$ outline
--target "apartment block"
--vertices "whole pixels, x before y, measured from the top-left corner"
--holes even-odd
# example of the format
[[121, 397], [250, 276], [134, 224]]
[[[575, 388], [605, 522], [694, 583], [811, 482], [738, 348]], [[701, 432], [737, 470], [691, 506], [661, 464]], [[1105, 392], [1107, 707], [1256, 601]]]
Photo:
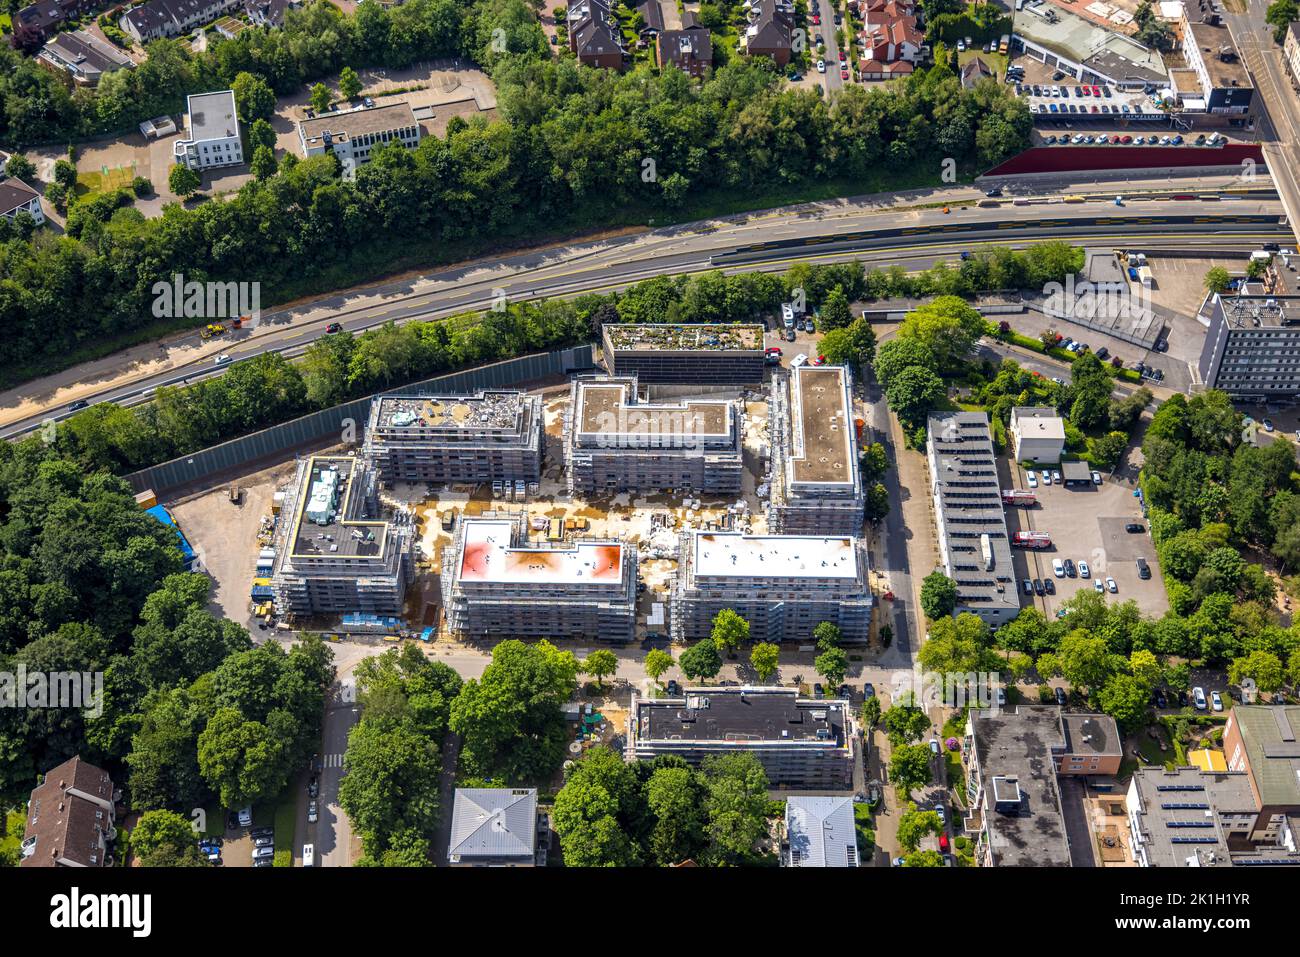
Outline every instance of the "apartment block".
[[776, 535], [752, 536], [737, 532], [712, 532], [695, 529], [683, 532], [680, 539], [677, 576], [670, 589], [671, 636], [678, 642], [693, 642], [711, 635], [713, 618], [724, 609], [730, 608], [749, 622], [752, 641], [809, 641], [816, 626], [826, 620], [841, 628], [845, 642], [868, 641], [872, 605], [865, 546], [859, 539]]
[[1159, 767], [1140, 767], [1135, 771], [1125, 797], [1132, 857], [1139, 867], [1300, 866], [1296, 840], [1300, 830], [1300, 818], [1284, 816], [1266, 836], [1259, 827], [1270, 815], [1259, 810], [1250, 775], [1240, 771], [1215, 772], [1186, 766], [1169, 770]]
[[1283, 55], [1284, 61], [1293, 83], [1300, 85], [1300, 22], [1293, 22], [1288, 25], [1283, 47]]
[[1059, 463], [1064, 450], [1065, 438], [1064, 421], [1053, 407], [1014, 407], [1011, 411], [1010, 428], [1016, 460], [1021, 462], [1048, 463], [1054, 464]]
[[186, 134], [173, 145], [175, 162], [196, 171], [241, 164], [244, 162], [235, 98], [232, 90], [187, 96], [185, 123]]
[[797, 689], [773, 687], [685, 688], [682, 697], [645, 699], [634, 692], [630, 707], [625, 755], [628, 760], [652, 760], [660, 755], [677, 755], [695, 767], [711, 756], [748, 752], [754, 754], [763, 765], [773, 788], [836, 791], [852, 791], [857, 730], [848, 701], [799, 698]]
[[244, 0], [150, 0], [127, 11], [119, 20], [119, 27], [136, 42], [143, 44], [155, 39], [178, 36], [214, 20], [219, 16], [241, 5]]
[[958, 586], [955, 613], [972, 612], [995, 628], [1015, 618], [1020, 609], [989, 421], [986, 413], [962, 412], [932, 413], [928, 419], [927, 457], [932, 485], [932, 497], [943, 570]]
[[608, 370], [614, 375], [636, 375], [642, 385], [691, 385], [742, 386], [759, 384], [763, 381], [765, 366], [763, 339], [764, 327], [757, 324], [606, 324], [602, 328], [603, 351]]
[[791, 370], [789, 375], [774, 379], [769, 406], [770, 439], [772, 452], [769, 485], [768, 523], [771, 531], [789, 534], [860, 536], [863, 527], [865, 491], [861, 477], [856, 423], [852, 402], [851, 375], [846, 366], [820, 366], [802, 366]]
[[379, 499], [378, 474], [361, 459], [351, 456], [312, 456], [299, 461], [295, 481], [281, 508], [271, 586], [277, 611], [283, 616], [298, 617], [322, 614], [363, 613], [401, 616], [406, 588], [413, 574], [414, 520], [403, 508], [387, 509]]
[[374, 150], [395, 141], [408, 149], [416, 149], [425, 132], [408, 102], [390, 104], [328, 113], [298, 122], [298, 136], [304, 158], [332, 153], [339, 161], [344, 179], [352, 179], [357, 169], [370, 161]]
[[1223, 390], [1237, 400], [1262, 402], [1294, 400], [1300, 392], [1300, 296], [1225, 296], [1216, 294], [1208, 311], [1208, 328], [1198, 365], [1200, 376], [1206, 387]]
[[23, 841], [20, 846], [20, 867], [105, 867], [108, 861], [110, 843], [116, 838], [115, 819], [116, 796], [113, 783], [107, 771], [74, 757], [47, 772], [41, 784], [31, 792]]
[[1071, 858], [1058, 785], [1056, 753], [1064, 747], [1059, 707], [1051, 706], [1020, 706], [993, 710], [971, 709], [968, 715], [963, 750], [967, 765], [966, 791], [968, 814], [963, 823], [967, 835], [976, 841], [976, 861], [979, 866], [1071, 867]]
[[636, 613], [637, 550], [634, 544], [608, 538], [579, 539], [558, 543], [533, 543], [527, 539], [527, 523], [521, 516], [466, 518], [460, 525], [453, 545], [443, 551], [442, 590], [448, 630], [474, 639], [494, 636], [595, 639], [624, 643], [633, 639]]
[[491, 481], [538, 481], [541, 472], [543, 415], [540, 397], [517, 391], [486, 391], [471, 395], [377, 396], [371, 405], [363, 454], [385, 482], [481, 483]]
[[627, 491], [691, 490], [701, 494], [728, 495], [740, 493], [743, 471], [741, 422], [737, 403], [729, 400], [697, 400], [674, 402], [651, 402], [640, 396], [636, 374], [629, 376], [581, 376], [572, 381], [569, 408], [565, 421], [564, 448], [570, 492], [589, 494], [612, 494]]
[[1259, 811], [1259, 819], [1250, 837], [1254, 842], [1272, 843], [1288, 819], [1300, 818], [1300, 742], [1296, 739], [1300, 726], [1300, 706], [1284, 705], [1238, 705], [1230, 711], [1224, 730], [1223, 749], [1228, 768], [1246, 774]]

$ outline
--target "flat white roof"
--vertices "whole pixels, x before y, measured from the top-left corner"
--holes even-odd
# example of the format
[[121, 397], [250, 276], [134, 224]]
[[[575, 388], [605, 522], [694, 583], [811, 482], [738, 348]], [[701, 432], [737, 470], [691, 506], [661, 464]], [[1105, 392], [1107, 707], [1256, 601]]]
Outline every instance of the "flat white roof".
[[1045, 414], [1039, 410], [1027, 409], [1014, 409], [1015, 426], [1022, 438], [1057, 439], [1064, 441], [1065, 437], [1064, 420], [1059, 415]]
[[524, 548], [512, 546], [513, 521], [507, 520], [471, 520], [464, 523], [459, 575], [463, 581], [513, 583], [606, 584], [620, 581], [622, 577], [623, 545], [617, 542], [577, 542], [561, 548]]
[[858, 575], [858, 552], [851, 537], [830, 537], [783, 535], [749, 536], [739, 532], [697, 532], [694, 536], [694, 567], [696, 576], [753, 578], [758, 577], [855, 579]]

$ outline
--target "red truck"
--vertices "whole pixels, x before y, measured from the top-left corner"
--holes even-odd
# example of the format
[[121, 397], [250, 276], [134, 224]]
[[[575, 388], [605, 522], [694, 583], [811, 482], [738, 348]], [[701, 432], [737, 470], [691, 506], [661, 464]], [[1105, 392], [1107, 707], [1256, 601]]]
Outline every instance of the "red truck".
[[1010, 506], [1016, 506], [1031, 507], [1037, 504], [1036, 494], [1032, 491], [1011, 489], [1013, 490], [1002, 490], [1001, 495], [1004, 504]]
[[1034, 549], [1043, 549], [1050, 548], [1052, 544], [1050, 536], [1046, 532], [1029, 531], [1013, 533], [1012, 544], [1018, 547]]

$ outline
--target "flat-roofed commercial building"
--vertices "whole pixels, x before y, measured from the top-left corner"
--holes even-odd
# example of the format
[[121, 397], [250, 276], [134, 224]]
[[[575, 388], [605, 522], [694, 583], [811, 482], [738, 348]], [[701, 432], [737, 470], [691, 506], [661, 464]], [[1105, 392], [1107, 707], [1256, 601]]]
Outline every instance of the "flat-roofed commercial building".
[[1248, 777], [1260, 815], [1251, 836], [1257, 842], [1273, 842], [1289, 818], [1300, 822], [1300, 740], [1296, 737], [1300, 729], [1300, 705], [1243, 705], [1232, 708], [1224, 728], [1223, 749], [1229, 770], [1244, 772]]
[[183, 164], [195, 171], [244, 163], [235, 98], [232, 89], [188, 96], [185, 120], [186, 135], [173, 144], [174, 160], [179, 164]]
[[858, 538], [772, 535], [752, 536], [737, 532], [687, 531], [680, 536], [677, 578], [672, 583], [670, 595], [671, 630], [674, 641], [691, 642], [710, 636], [715, 616], [730, 607], [749, 622], [751, 639], [758, 641], [810, 640], [814, 627], [826, 620], [840, 627], [846, 642], [865, 642], [869, 635], [872, 604], [865, 547]]
[[357, 168], [369, 162], [373, 149], [396, 141], [409, 149], [416, 148], [425, 133], [410, 105], [404, 102], [328, 113], [298, 122], [298, 134], [304, 158], [333, 153], [339, 161], [344, 179], [353, 179]]
[[1014, 11], [1013, 44], [1019, 43], [1027, 55], [1045, 64], [1049, 70], [1058, 70], [1084, 83], [1113, 85], [1123, 89], [1143, 89], [1149, 84], [1162, 84], [1167, 81], [1168, 71], [1158, 51], [1143, 45], [1133, 38], [1098, 25], [1055, 4], [1044, 0], [1029, 0]]
[[1252, 106], [1254, 89], [1250, 75], [1237, 50], [1229, 28], [1218, 13], [1204, 14], [1196, 20], [1185, 11], [1182, 23], [1182, 51], [1185, 62], [1198, 81], [1192, 89], [1177, 89], [1185, 112], [1202, 112], [1244, 118]]
[[843, 791], [852, 790], [857, 730], [847, 700], [802, 699], [795, 688], [756, 687], [686, 688], [681, 697], [646, 699], [633, 694], [629, 715], [626, 754], [628, 760], [652, 760], [661, 755], [678, 755], [694, 766], [712, 756], [736, 753], [753, 753], [765, 767], [772, 788]]
[[271, 584], [277, 611], [286, 616], [344, 613], [401, 614], [407, 584], [413, 573], [414, 518], [400, 509], [385, 519], [378, 497], [378, 475], [357, 457], [312, 456], [299, 462], [296, 478], [282, 508]]
[[973, 612], [994, 628], [1016, 617], [1020, 609], [989, 421], [986, 413], [962, 412], [932, 413], [928, 419], [927, 454], [943, 572], [957, 584], [957, 600], [954, 613]]
[[851, 374], [845, 366], [801, 366], [773, 383], [769, 414], [772, 453], [769, 483], [768, 525], [772, 531], [789, 534], [860, 535], [864, 518], [865, 494], [859, 464], [857, 425], [853, 412]]
[[1015, 407], [1011, 410], [1010, 431], [1013, 438], [1015, 459], [1022, 462], [1027, 461], [1037, 463], [1059, 463], [1063, 452], [1065, 440], [1064, 421], [1053, 407]]
[[762, 383], [765, 369], [763, 326], [756, 324], [606, 324], [601, 328], [605, 359], [610, 372], [616, 375], [636, 375], [642, 384], [746, 386]]
[[372, 401], [363, 453], [384, 481], [475, 483], [490, 481], [538, 481], [541, 472], [543, 415], [540, 397], [517, 391], [486, 391], [471, 395], [378, 396]]
[[1236, 399], [1246, 401], [1290, 401], [1300, 394], [1300, 296], [1226, 296], [1215, 294], [1209, 311], [1208, 328], [1198, 365], [1200, 376], [1206, 387], [1223, 390]]
[[462, 522], [452, 546], [443, 552], [442, 589], [448, 629], [455, 634], [477, 638], [499, 636], [595, 639], [622, 642], [633, 640], [636, 608], [637, 546], [614, 539], [582, 539], [553, 544], [530, 543], [526, 536], [527, 523], [520, 517], [466, 519]]
[[743, 468], [740, 418], [736, 402], [726, 400], [650, 402], [639, 397], [637, 376], [623, 377], [578, 377], [573, 380], [565, 430], [565, 454], [570, 491], [589, 494], [686, 489], [705, 494], [732, 494], [740, 492]]

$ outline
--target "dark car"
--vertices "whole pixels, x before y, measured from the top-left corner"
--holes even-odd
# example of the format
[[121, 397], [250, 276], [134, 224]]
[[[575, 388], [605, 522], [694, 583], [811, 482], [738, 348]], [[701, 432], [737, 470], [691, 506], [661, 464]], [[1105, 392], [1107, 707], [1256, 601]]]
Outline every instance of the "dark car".
[[1056, 701], [1059, 706], [1064, 706], [1067, 704], [1068, 700], [1067, 694], [1063, 688], [1057, 687], [1055, 690], [1055, 695]]
[[1057, 592], [1053, 580], [1049, 578], [1043, 581], [1043, 587], [1045, 592], [1049, 595], [1053, 595]]
[[1040, 596], [1044, 595], [1044, 588], [1042, 580], [1035, 578], [1033, 581], [1033, 588], [1036, 595]]
[[259, 848], [264, 847], [271, 847], [274, 843], [274, 837], [267, 835], [253, 837], [253, 842], [254, 846]]
[[1152, 577], [1150, 567], [1144, 558], [1139, 557], [1136, 562], [1138, 570], [1139, 578], [1144, 580], [1148, 580]]
[[846, 700], [850, 698], [852, 691], [850, 687], [846, 682], [839, 687], [838, 692], [839, 697]]
[[333, 322], [328, 325], [325, 330], [327, 334], [333, 334], [342, 331], [343, 328], [340, 322]]
[[1125, 531], [1132, 534], [1140, 534], [1145, 532], [1146, 530], [1145, 526], [1140, 523], [1127, 523], [1125, 526]]
[[824, 691], [823, 686], [819, 683], [814, 683], [813, 690], [814, 697], [820, 699], [824, 697]]
[[1162, 689], [1156, 689], [1154, 696], [1154, 702], [1157, 708], [1165, 709], [1168, 705], [1168, 701]]
[[864, 699], [874, 697], [875, 693], [873, 684], [869, 682], [864, 684], [863, 693]]
[[89, 407], [89, 402], [85, 400], [76, 400], [69, 405], [69, 410], [74, 412], [85, 409]]
[[1076, 567], [1072, 559], [1067, 558], [1064, 562], [1064, 570], [1068, 578], [1076, 578]]
[[986, 196], [991, 198], [996, 197], [1002, 196], [1003, 192], [1000, 187], [993, 187], [986, 192]]
[[669, 680], [666, 685], [666, 691], [669, 696], [680, 696], [681, 688], [679, 684], [676, 680]]
[[250, 834], [254, 839], [265, 837], [273, 837], [274, 833], [274, 829], [269, 826], [262, 826], [251, 829]]
[[1180, 690], [1178, 693], [1178, 701], [1180, 707], [1186, 707], [1189, 701], [1188, 694], [1185, 690]]

